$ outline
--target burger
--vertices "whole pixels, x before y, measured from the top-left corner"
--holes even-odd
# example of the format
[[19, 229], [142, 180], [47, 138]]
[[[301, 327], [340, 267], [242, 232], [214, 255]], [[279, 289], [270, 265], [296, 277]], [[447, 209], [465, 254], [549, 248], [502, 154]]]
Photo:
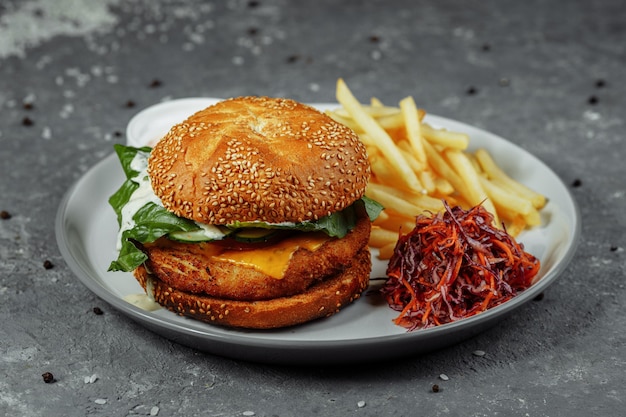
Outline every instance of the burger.
[[109, 271], [131, 271], [149, 296], [162, 306], [178, 314], [222, 326], [257, 329], [286, 327], [332, 315], [359, 297], [369, 284], [371, 262], [368, 244], [372, 221], [383, 208], [363, 195], [371, 173], [366, 150], [352, 130], [313, 108], [289, 99], [262, 97], [240, 97], [222, 101], [196, 113], [174, 127], [151, 148], [114, 145], [127, 180], [109, 200], [116, 213], [119, 226], [117, 259], [110, 263]]

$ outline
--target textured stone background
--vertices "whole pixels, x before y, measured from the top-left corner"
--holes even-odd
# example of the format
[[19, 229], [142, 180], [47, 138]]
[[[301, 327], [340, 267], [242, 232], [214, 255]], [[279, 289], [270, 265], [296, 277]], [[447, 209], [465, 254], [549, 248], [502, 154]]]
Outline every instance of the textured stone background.
[[[359, 1], [241, 1], [3, 0], [0, 4], [0, 208], [12, 216], [0, 222], [0, 414], [32, 416], [83, 415], [279, 416], [302, 415], [556, 416], [623, 415], [626, 395], [626, 290], [624, 285], [625, 123], [626, 12], [622, 1]], [[83, 286], [66, 266], [55, 243], [54, 220], [60, 200], [71, 185], [95, 163], [110, 153], [113, 143], [123, 142], [126, 123], [138, 110], [166, 99], [193, 96], [227, 97], [243, 94], [286, 96], [309, 102], [333, 101], [336, 78], [343, 77], [362, 101], [374, 95], [391, 104], [410, 94], [430, 113], [461, 120], [503, 136], [541, 158], [568, 184], [579, 205], [583, 222], [582, 238], [575, 259], [541, 301], [531, 302], [494, 328], [470, 340], [431, 354], [394, 362], [345, 367], [292, 368], [249, 363], [204, 354], [163, 339], [121, 315]], [[56, 382], [45, 385], [41, 373], [52, 372]], [[484, 357], [471, 354], [482, 349]]]

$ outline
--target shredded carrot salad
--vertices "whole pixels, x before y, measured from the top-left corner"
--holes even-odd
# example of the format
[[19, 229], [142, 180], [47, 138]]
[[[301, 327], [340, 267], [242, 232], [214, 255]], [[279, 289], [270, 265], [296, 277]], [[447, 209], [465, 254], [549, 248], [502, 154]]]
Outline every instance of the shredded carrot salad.
[[410, 330], [435, 326], [451, 322], [481, 313], [510, 299], [531, 285], [540, 268], [540, 261], [532, 255], [524, 251], [524, 246], [506, 232], [493, 226], [493, 216], [480, 205], [467, 210], [457, 206], [451, 208], [444, 202], [445, 210], [433, 216], [419, 215], [416, 219], [415, 229], [406, 234], [401, 234], [387, 268], [387, 279], [381, 290], [391, 308], [400, 312], [394, 323]]

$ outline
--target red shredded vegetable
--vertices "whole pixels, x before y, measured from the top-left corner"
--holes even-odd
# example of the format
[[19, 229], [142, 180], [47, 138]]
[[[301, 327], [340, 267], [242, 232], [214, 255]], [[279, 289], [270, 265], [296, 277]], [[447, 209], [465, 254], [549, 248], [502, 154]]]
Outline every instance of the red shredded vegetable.
[[455, 321], [481, 313], [510, 299], [530, 286], [540, 267], [540, 261], [532, 255], [524, 251], [524, 247], [506, 232], [493, 226], [493, 216], [480, 205], [466, 211], [459, 206], [451, 208], [445, 203], [445, 211], [432, 216], [421, 215], [416, 218], [416, 226], [411, 232], [400, 236], [388, 265], [386, 282], [381, 290], [391, 308], [400, 312], [394, 323], [410, 330], [435, 326]]

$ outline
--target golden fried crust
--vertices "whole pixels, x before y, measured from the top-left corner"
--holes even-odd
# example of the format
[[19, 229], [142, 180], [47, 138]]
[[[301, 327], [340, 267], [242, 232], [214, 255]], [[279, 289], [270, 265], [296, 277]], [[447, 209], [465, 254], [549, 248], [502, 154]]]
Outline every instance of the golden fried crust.
[[292, 295], [303, 292], [312, 285], [346, 268], [361, 249], [367, 247], [371, 226], [370, 221], [364, 209], [360, 209], [356, 227], [341, 239], [331, 238], [313, 252], [303, 248], [298, 249], [291, 257], [283, 278], [277, 279], [249, 266], [213, 258], [204, 243], [186, 243], [172, 242], [166, 239], [159, 240], [153, 244], [145, 245], [144, 250], [149, 258], [146, 264], [150, 272], [168, 285], [183, 291], [193, 293], [203, 293], [214, 297], [241, 300], [260, 300]]
[[290, 297], [283, 297], [261, 301], [236, 301], [194, 294], [175, 289], [149, 274], [143, 265], [133, 272], [140, 284], [161, 305], [178, 314], [214, 324], [232, 327], [259, 329], [267, 329], [291, 326], [307, 322], [318, 318], [330, 316], [359, 297], [368, 286], [371, 267], [370, 251], [363, 248], [355, 257], [349, 267], [336, 275], [316, 284], [304, 292]]
[[370, 167], [365, 147], [353, 131], [313, 108], [288, 99], [261, 97], [241, 97], [220, 102], [197, 113], [172, 128], [157, 144], [151, 152], [148, 169], [153, 189], [166, 208], [179, 216], [208, 224], [226, 224], [235, 221], [261, 221], [273, 223], [315, 220], [349, 206], [363, 195], [370, 175]]

